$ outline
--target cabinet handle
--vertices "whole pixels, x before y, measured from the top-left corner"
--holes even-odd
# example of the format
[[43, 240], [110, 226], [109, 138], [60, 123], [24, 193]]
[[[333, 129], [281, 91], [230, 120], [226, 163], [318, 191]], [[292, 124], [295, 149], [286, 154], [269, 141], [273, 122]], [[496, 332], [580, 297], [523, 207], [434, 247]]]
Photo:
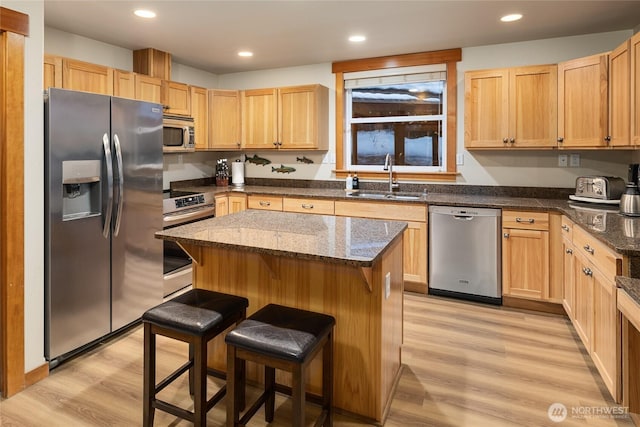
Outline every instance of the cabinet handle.
[[564, 231], [569, 232], [569, 230], [570, 230], [568, 226], [563, 224], [561, 227]]
[[530, 224], [532, 224], [536, 221], [534, 220], [536, 219], [530, 218], [527, 220], [523, 220], [522, 218], [518, 217], [516, 217], [515, 220], [517, 223], [521, 223], [526, 222]]
[[512, 144], [516, 143], [515, 142], [515, 139], [514, 138], [510, 138], [509, 142]]
[[587, 276], [593, 276], [593, 274], [592, 270], [586, 267], [583, 267], [582, 269], [583, 273]]
[[260, 206], [262, 206], [266, 207], [270, 206], [270, 202], [268, 201], [259, 201]]
[[584, 250], [593, 255], [594, 253], [594, 248], [590, 247], [588, 244], [584, 246]]
[[509, 238], [509, 233], [503, 233], [503, 237], [505, 238]]
[[278, 143], [279, 142], [275, 141], [274, 140], [273, 145], [277, 147]]
[[506, 143], [504, 144], [508, 143], [508, 138], [503, 138], [503, 143]]
[[611, 141], [611, 136], [606, 136], [604, 139], [604, 140], [608, 145]]
[[564, 251], [568, 254], [573, 254], [573, 250], [569, 248]]
[[313, 204], [303, 204], [300, 206], [304, 209], [313, 209]]
[[558, 143], [563, 143], [564, 139], [563, 137], [558, 137], [557, 140]]

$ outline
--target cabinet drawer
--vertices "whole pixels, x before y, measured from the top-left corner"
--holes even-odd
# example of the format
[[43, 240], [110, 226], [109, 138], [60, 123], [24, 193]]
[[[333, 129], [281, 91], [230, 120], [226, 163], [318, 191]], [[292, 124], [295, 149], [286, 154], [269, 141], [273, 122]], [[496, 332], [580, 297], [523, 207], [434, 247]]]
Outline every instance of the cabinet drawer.
[[384, 202], [382, 203], [370, 202], [335, 201], [335, 215], [381, 219], [386, 219], [402, 221], [427, 222], [427, 207], [418, 205], [409, 205], [401, 203], [392, 203]]
[[249, 195], [247, 199], [247, 205], [248, 209], [258, 209], [267, 210], [282, 211], [283, 205], [282, 197], [265, 195]]
[[284, 198], [282, 204], [284, 211], [291, 212], [306, 213], [330, 215], [334, 215], [334, 201], [330, 200], [297, 198]]
[[502, 228], [511, 228], [524, 229], [548, 231], [549, 225], [549, 214], [545, 212], [515, 211], [503, 210], [502, 215]]
[[570, 242], [572, 242], [573, 236], [573, 229], [574, 223], [567, 217], [563, 215], [561, 221], [561, 235]]
[[613, 279], [615, 275], [621, 274], [622, 266], [622, 257], [602, 243], [578, 226], [574, 226], [573, 231], [573, 242], [575, 247], [575, 251], [578, 251], [586, 256], [593, 264], [597, 268], [609, 279]]

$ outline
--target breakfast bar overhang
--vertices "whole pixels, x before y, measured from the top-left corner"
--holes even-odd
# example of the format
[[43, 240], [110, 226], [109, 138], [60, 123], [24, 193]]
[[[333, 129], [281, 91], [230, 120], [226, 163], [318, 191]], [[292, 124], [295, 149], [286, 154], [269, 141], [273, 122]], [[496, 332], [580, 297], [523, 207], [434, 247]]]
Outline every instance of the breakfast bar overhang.
[[[270, 302], [333, 315], [336, 320], [334, 358], [334, 405], [337, 409], [362, 416], [377, 423], [384, 423], [401, 368], [401, 351], [403, 332], [403, 232], [407, 226], [406, 222], [254, 210], [247, 210], [236, 214], [204, 220], [158, 232], [156, 237], [177, 242], [195, 260], [193, 286], [243, 296], [249, 299], [248, 316]], [[209, 367], [225, 370], [224, 340], [217, 338], [209, 344]], [[320, 395], [321, 360], [313, 360], [307, 391]], [[247, 376], [250, 381], [262, 381], [262, 372], [255, 366], [247, 365]], [[289, 385], [288, 374], [278, 372], [277, 383]]]

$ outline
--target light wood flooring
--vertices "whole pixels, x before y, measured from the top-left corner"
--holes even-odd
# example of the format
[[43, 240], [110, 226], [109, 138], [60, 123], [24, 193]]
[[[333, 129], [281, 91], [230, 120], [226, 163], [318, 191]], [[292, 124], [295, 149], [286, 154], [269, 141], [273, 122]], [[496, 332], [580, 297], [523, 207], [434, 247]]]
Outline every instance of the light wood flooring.
[[[446, 427], [517, 426], [633, 426], [631, 420], [593, 417], [577, 418], [571, 415], [573, 409], [618, 407], [611, 399], [569, 321], [564, 317], [496, 307], [448, 299], [407, 294], [405, 298], [405, 311], [403, 361], [404, 367], [386, 424], [393, 427], [426, 426]], [[15, 396], [0, 403], [0, 426], [139, 426], [142, 418], [142, 328], [137, 328], [55, 369], [49, 377]], [[187, 346], [159, 336], [158, 376], [166, 374], [185, 360]], [[163, 391], [163, 397], [179, 404], [189, 404], [185, 377], [178, 388], [171, 386]], [[290, 404], [280, 395], [276, 401], [276, 419], [272, 426], [285, 426], [290, 424]], [[563, 403], [570, 414], [562, 423], [553, 423], [546, 414], [551, 403]], [[191, 424], [157, 410], [155, 426], [187, 426]], [[225, 424], [224, 402], [208, 413], [208, 424], [212, 426]], [[338, 414], [333, 425], [343, 427], [367, 424], [357, 419]], [[249, 426], [265, 426], [261, 410]], [[315, 407], [308, 405], [308, 420], [319, 412]], [[217, 387], [212, 379], [210, 389]]]

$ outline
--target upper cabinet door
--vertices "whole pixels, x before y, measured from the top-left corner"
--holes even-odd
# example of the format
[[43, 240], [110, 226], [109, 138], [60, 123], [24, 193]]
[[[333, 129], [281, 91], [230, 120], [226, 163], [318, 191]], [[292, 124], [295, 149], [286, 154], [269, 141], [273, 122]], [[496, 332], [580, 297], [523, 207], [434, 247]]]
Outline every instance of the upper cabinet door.
[[195, 144], [196, 149], [205, 149], [209, 148], [208, 137], [209, 139], [208, 100], [208, 90], [202, 87], [190, 86], [191, 114], [194, 120]]
[[153, 102], [160, 104], [162, 99], [161, 80], [160, 78], [151, 77], [146, 75], [136, 74], [135, 77], [135, 98], [138, 100]]
[[506, 148], [509, 144], [509, 113], [508, 109], [509, 95], [509, 86], [508, 69], [490, 70], [465, 72], [465, 148]]
[[630, 75], [631, 89], [630, 111], [631, 135], [631, 143], [637, 147], [640, 146], [640, 33], [636, 33], [631, 39], [630, 43], [631, 77]]
[[514, 147], [534, 148], [557, 147], [557, 65], [543, 65], [527, 67], [513, 68], [509, 71], [509, 144]]
[[629, 147], [631, 145], [630, 132], [630, 86], [631, 82], [630, 75], [630, 40], [627, 40], [611, 52], [609, 56], [609, 140], [610, 146], [625, 146]]
[[187, 84], [175, 82], [174, 81], [162, 80], [162, 103], [165, 107], [165, 113], [170, 114], [189, 116], [191, 115], [191, 107], [189, 86]]
[[113, 73], [114, 83], [113, 82], [114, 88], [114, 96], [126, 98], [135, 99], [135, 73], [121, 70], [114, 69]]
[[558, 137], [559, 147], [574, 147], [595, 148], [608, 146], [607, 135], [608, 125], [608, 54], [601, 54], [564, 62], [558, 64]]
[[113, 69], [108, 67], [84, 62], [70, 59], [64, 58], [62, 62], [62, 78], [63, 88], [68, 89], [109, 95], [113, 95]]
[[277, 89], [259, 89], [242, 91], [241, 99], [242, 103], [242, 135], [243, 147], [247, 149], [273, 149], [278, 147], [277, 116]]
[[235, 90], [209, 90], [209, 148], [229, 150], [230, 149], [240, 149], [241, 145], [240, 92]]
[[283, 87], [278, 89], [279, 94], [278, 101], [278, 120], [279, 126], [278, 147], [282, 149], [327, 149], [326, 136], [326, 122], [321, 118], [327, 114], [327, 107], [328, 89], [320, 85], [309, 85], [307, 86]]

